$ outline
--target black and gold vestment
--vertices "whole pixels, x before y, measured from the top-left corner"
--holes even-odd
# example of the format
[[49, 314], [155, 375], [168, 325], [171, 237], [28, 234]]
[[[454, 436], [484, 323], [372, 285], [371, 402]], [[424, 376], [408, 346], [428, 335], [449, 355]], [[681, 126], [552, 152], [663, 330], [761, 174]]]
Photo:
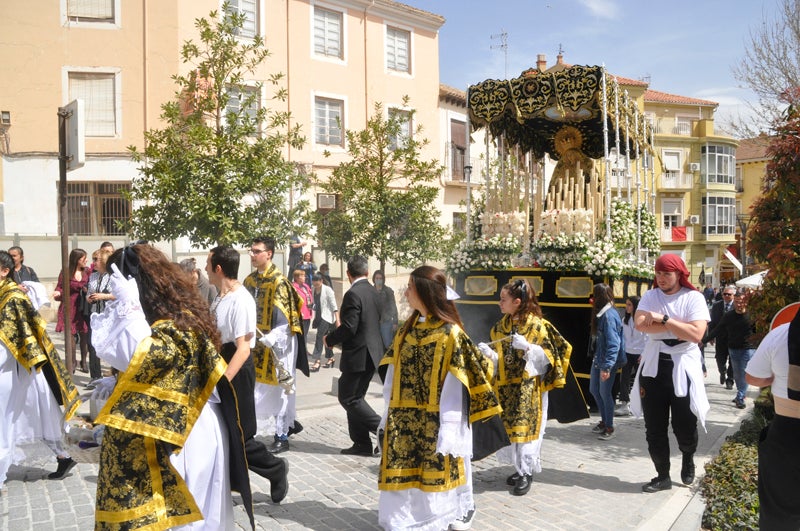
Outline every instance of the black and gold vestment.
[[[249, 291], [256, 301], [257, 323], [258, 330], [264, 334], [270, 332], [277, 322], [282, 320], [273, 312], [279, 311], [289, 328], [288, 333], [299, 335], [296, 367], [308, 376], [308, 363], [302, 325], [301, 307], [302, 301], [289, 280], [282, 274], [274, 264], [270, 265], [263, 273], [255, 271], [246, 277], [243, 283], [244, 287]], [[271, 349], [257, 341], [252, 353], [257, 381], [270, 385], [278, 385], [276, 369]]]
[[502, 416], [505, 428], [512, 443], [524, 443], [538, 439], [541, 426], [542, 412], [542, 393], [558, 388], [564, 387], [572, 348], [550, 322], [542, 318], [529, 314], [524, 322], [514, 321], [510, 315], [505, 315], [490, 331], [492, 341], [497, 341], [514, 333], [522, 334], [529, 343], [539, 345], [544, 351], [550, 363], [548, 371], [542, 375], [530, 376], [525, 370], [524, 351], [513, 348], [510, 340], [495, 343], [495, 348], [498, 352], [498, 367], [493, 384], [503, 410]]
[[461, 328], [429, 316], [427, 320], [413, 322], [407, 332], [396, 335], [393, 347], [381, 361], [381, 365], [394, 364], [391, 396], [387, 418], [379, 480], [379, 490], [399, 490], [416, 488], [426, 492], [439, 492], [453, 489], [466, 483], [463, 458], [436, 453], [440, 424], [440, 401], [445, 377], [451, 373], [467, 390], [469, 423], [481, 421], [500, 413], [500, 406], [490, 384], [492, 365], [478, 350]]
[[172, 320], [160, 320], [151, 326], [152, 334], [139, 343], [126, 371], [120, 374], [115, 389], [96, 420], [107, 426], [103, 440], [97, 484], [96, 529], [126, 530], [135, 529], [161, 530], [199, 520], [203, 517], [185, 483], [169, 461], [170, 454], [182, 448], [194, 424], [227, 366], [209, 338], [177, 329]]
[[0, 340], [12, 354], [22, 368], [28, 371], [41, 370], [58, 404], [64, 407], [65, 420], [69, 420], [78, 408], [80, 404], [77, 390], [60, 357], [46, 331], [46, 323], [26, 295], [15, 282], [9, 279], [2, 279], [0, 283]]

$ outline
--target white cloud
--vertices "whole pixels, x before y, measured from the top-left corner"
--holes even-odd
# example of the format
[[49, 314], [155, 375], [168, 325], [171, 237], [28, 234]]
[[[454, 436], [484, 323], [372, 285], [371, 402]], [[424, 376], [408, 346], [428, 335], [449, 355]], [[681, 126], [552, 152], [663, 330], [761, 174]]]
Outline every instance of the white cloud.
[[593, 15], [600, 18], [613, 19], [617, 18], [619, 11], [617, 3], [612, 0], [579, 0], [584, 6], [590, 10]]

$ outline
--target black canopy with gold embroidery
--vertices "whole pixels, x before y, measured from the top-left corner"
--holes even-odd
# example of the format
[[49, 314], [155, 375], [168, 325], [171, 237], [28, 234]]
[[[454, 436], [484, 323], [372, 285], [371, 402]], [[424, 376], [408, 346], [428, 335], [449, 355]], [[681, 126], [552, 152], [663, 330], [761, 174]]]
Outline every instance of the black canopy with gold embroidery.
[[[530, 151], [540, 158], [547, 152], [555, 161], [561, 157], [556, 147], [556, 134], [566, 125], [576, 128], [583, 137], [582, 151], [588, 156], [595, 159], [604, 157], [603, 96], [603, 80], [605, 76], [607, 111], [607, 129], [612, 132], [609, 136], [609, 149], [615, 147], [616, 108], [619, 101], [619, 125], [623, 127], [627, 116], [631, 145], [638, 143], [642, 146], [649, 144], [650, 132], [649, 124], [642, 132], [644, 117], [633, 102], [624, 103], [624, 98], [615, 94], [619, 89], [613, 78], [601, 66], [572, 66], [561, 70], [541, 72], [534, 70], [525, 72], [520, 77], [508, 80], [487, 80], [469, 87], [467, 98], [470, 119], [474, 128], [487, 127], [494, 137], [503, 136], [508, 144], [518, 146], [525, 151]], [[634, 130], [634, 114], [638, 114], [639, 131]], [[618, 152], [625, 154], [627, 150], [623, 138]], [[636, 149], [630, 149], [630, 158], [636, 157]]]

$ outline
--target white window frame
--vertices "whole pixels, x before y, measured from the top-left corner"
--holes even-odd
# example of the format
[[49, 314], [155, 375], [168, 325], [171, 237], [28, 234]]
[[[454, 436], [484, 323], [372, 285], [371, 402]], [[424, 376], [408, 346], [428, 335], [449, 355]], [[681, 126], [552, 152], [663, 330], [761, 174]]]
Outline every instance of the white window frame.
[[392, 150], [396, 149], [400, 142], [405, 142], [405, 140], [413, 138], [413, 117], [412, 110], [406, 107], [400, 106], [387, 106], [387, 120], [392, 118], [395, 115], [402, 115], [405, 119], [400, 122], [401, 129], [398, 136], [390, 138], [390, 149]]
[[[263, 98], [262, 90], [254, 83], [243, 83], [241, 91], [239, 87], [231, 86], [225, 87], [229, 97], [224, 112], [223, 119], [227, 124], [227, 115], [231, 112], [237, 112], [241, 109], [240, 98], [236, 97], [237, 105], [230, 105], [233, 100], [234, 93], [251, 93], [256, 94], [255, 109], [246, 109], [247, 114], [254, 118], [262, 106]], [[262, 124], [258, 122], [255, 134], [257, 136], [262, 130]]]
[[685, 136], [692, 136], [692, 121], [697, 119], [697, 116], [681, 115], [675, 115], [675, 127], [674, 134]]
[[[252, 21], [253, 29], [251, 35], [249, 30], [245, 30], [246, 25], [241, 28], [237, 36], [241, 39], [252, 39], [257, 36], [262, 35], [261, 16], [262, 9], [261, 8], [262, 0], [228, 0], [231, 9], [238, 13], [245, 14], [248, 20]], [[253, 8], [252, 12], [241, 6], [241, 2], [248, 2], [253, 4]], [[220, 12], [224, 3], [224, 0], [220, 2]]]
[[662, 227], [665, 229], [670, 229], [676, 226], [685, 226], [685, 217], [683, 214], [683, 200], [674, 198], [664, 198], [662, 201]]
[[[679, 150], [674, 150], [662, 149], [662, 158], [664, 171], [675, 172], [682, 173], [683, 153]], [[675, 165], [671, 163], [675, 161]]]
[[[414, 71], [413, 58], [414, 57], [413, 50], [414, 33], [412, 28], [387, 22], [385, 25], [384, 36], [384, 61], [386, 72], [400, 75], [411, 76]], [[390, 43], [393, 44], [394, 38], [389, 31], [404, 32], [408, 34], [407, 51], [407, 68], [404, 70], [396, 68], [397, 59], [395, 51], [394, 64], [394, 68], [390, 63], [389, 52]]]
[[[310, 42], [311, 57], [314, 59], [342, 64], [346, 64], [347, 20], [346, 11], [331, 5], [319, 2], [315, 2], [310, 10], [311, 44]], [[316, 30], [316, 12], [317, 8], [332, 13], [337, 13], [340, 17], [340, 32], [339, 36], [340, 44], [340, 56], [318, 53], [316, 50], [315, 34]]]
[[[706, 194], [703, 198], [702, 205], [703, 212], [702, 229], [704, 234], [709, 235], [734, 235], [738, 225], [736, 221], [736, 201], [734, 197]], [[721, 204], [716, 201], [720, 199], [725, 199], [727, 204]], [[714, 204], [710, 204], [712, 199], [714, 199]], [[729, 223], [724, 223], [728, 217]]]
[[[706, 143], [701, 150], [701, 166], [702, 174], [706, 184], [719, 184], [736, 185], [736, 159], [734, 147], [720, 144]], [[719, 166], [727, 164], [728, 174], [719, 171]], [[718, 152], [717, 147], [729, 152], [725, 153]], [[712, 147], [714, 148], [714, 153], [709, 152]]]
[[104, 20], [100, 21], [95, 21], [89, 18], [75, 20], [70, 18], [69, 13], [69, 3], [73, 0], [59, 0], [61, 24], [62, 27], [67, 27], [108, 30], [117, 30], [121, 28], [122, 22], [121, 0], [107, 0], [111, 3], [113, 11], [113, 20], [109, 21]]
[[[102, 139], [117, 139], [122, 137], [122, 78], [121, 69], [116, 67], [92, 67], [64, 66], [62, 69], [62, 83], [63, 105], [67, 104], [74, 99], [70, 93], [70, 74], [82, 74], [109, 75], [113, 76], [114, 84], [114, 133], [109, 135], [90, 135], [89, 130], [88, 119], [86, 125], [87, 137]], [[90, 106], [91, 102], [84, 101], [86, 114], [90, 113]]]
[[[311, 121], [313, 133], [313, 144], [323, 149], [337, 152], [345, 150], [346, 144], [346, 133], [345, 135], [347, 120], [347, 98], [341, 95], [326, 93], [314, 93], [312, 96], [312, 105], [311, 103], [312, 114]], [[318, 141], [317, 124], [317, 100], [322, 100], [330, 102], [338, 102], [341, 104], [340, 117], [340, 124], [341, 144], [336, 144], [326, 143]], [[330, 119], [329, 115], [326, 119]]]

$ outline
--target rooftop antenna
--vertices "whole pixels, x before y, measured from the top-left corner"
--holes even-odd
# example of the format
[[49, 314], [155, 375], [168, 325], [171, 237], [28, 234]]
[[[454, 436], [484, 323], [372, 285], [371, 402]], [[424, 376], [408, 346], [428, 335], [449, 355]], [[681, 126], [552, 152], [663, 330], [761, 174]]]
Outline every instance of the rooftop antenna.
[[489, 37], [493, 40], [498, 39], [500, 40], [500, 44], [494, 45], [490, 45], [490, 49], [499, 49], [503, 50], [504, 58], [504, 77], [508, 79], [508, 44], [507, 40], [508, 38], [508, 34], [505, 30], [501, 28], [501, 33], [492, 35]]

